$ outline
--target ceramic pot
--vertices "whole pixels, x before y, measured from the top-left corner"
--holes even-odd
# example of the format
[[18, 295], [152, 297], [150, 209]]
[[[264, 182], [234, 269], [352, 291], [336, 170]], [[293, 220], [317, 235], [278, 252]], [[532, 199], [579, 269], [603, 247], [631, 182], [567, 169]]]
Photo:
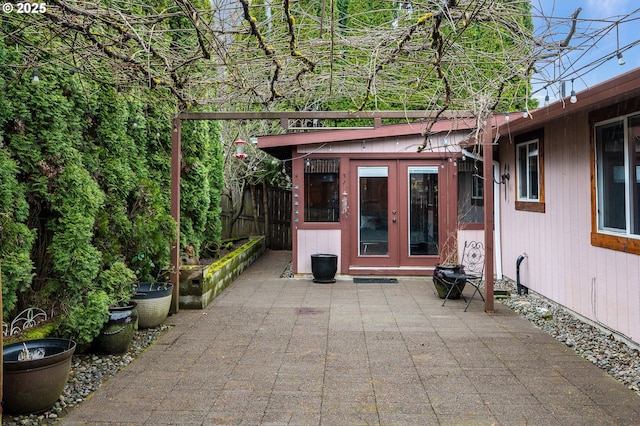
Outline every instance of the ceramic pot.
[[102, 354], [111, 354], [115, 355], [124, 353], [128, 350], [129, 346], [138, 327], [138, 323], [137, 302], [131, 301], [125, 306], [114, 306], [109, 308], [109, 318], [101, 330], [99, 335], [92, 341], [92, 347], [95, 352]]
[[[434, 286], [438, 295], [441, 299], [445, 299], [451, 285], [443, 279], [448, 272], [459, 273], [464, 273], [464, 267], [459, 264], [437, 264], [434, 270], [433, 279]], [[461, 282], [454, 288], [449, 296], [449, 299], [459, 299], [466, 284], [466, 281]]]
[[[49, 410], [55, 403], [63, 391], [69, 375], [72, 356], [77, 345], [73, 340], [57, 338], [44, 338], [9, 344], [3, 347], [3, 397], [4, 401], [3, 412], [16, 415], [32, 413], [36, 414]], [[25, 356], [28, 351], [29, 356]]]
[[143, 282], [137, 284], [135, 294], [131, 299], [137, 303], [138, 319], [138, 328], [152, 328], [158, 326], [167, 318], [171, 305], [173, 286], [170, 282]]
[[335, 283], [335, 275], [337, 271], [337, 255], [333, 254], [312, 254], [311, 259], [312, 273], [314, 278], [313, 281], [317, 283]]

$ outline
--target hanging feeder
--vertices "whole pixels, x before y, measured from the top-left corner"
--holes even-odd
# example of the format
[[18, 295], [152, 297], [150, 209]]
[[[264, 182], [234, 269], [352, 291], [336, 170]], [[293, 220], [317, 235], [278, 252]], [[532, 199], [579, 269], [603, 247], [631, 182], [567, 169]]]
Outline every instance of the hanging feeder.
[[236, 147], [236, 152], [234, 155], [235, 158], [242, 159], [246, 158], [247, 154], [244, 151], [246, 143], [243, 139], [239, 139], [235, 141], [234, 140], [235, 149]]

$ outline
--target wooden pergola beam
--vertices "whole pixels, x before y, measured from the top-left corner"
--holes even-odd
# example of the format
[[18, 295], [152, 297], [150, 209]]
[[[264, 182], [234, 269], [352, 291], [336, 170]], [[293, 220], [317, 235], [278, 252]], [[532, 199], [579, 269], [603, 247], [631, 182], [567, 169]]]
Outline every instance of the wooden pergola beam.
[[269, 111], [263, 112], [254, 112], [250, 111], [246, 112], [235, 111], [231, 112], [185, 112], [178, 114], [177, 119], [184, 120], [261, 120], [266, 119], [270, 120], [291, 119], [406, 119], [423, 119], [428, 120], [437, 118], [442, 119], [469, 118], [474, 116], [472, 111], [463, 110], [461, 111], [448, 111], [442, 112], [434, 110], [423, 110], [421, 111], [412, 110], [408, 111], [357, 111], [353, 112], [343, 111], [303, 111], [273, 112]]
[[183, 120], [279, 120], [281, 127], [287, 130], [289, 129], [289, 120], [326, 120], [366, 119], [373, 120], [373, 127], [376, 128], [382, 125], [382, 119], [428, 120], [441, 119], [446, 120], [472, 118], [474, 113], [466, 110], [452, 111], [421, 110], [423, 111], [411, 110], [409, 111], [356, 111], [352, 112], [344, 111], [292, 111], [284, 112], [280, 111], [242, 112], [235, 111], [231, 112], [184, 112], [177, 115], [176, 119]]

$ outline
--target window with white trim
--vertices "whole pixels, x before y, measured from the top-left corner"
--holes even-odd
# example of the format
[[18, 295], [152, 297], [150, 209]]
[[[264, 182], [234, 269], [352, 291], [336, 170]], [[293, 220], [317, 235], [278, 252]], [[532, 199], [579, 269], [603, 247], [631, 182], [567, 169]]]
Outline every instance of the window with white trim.
[[516, 195], [515, 206], [516, 210], [544, 213], [546, 208], [545, 205], [544, 150], [544, 130], [543, 128], [524, 134], [515, 137], [515, 189]]
[[540, 183], [539, 178], [540, 174], [539, 159], [539, 140], [535, 139], [517, 145], [517, 176], [518, 187], [517, 196], [519, 201], [534, 202], [540, 201]]
[[597, 209], [596, 214], [597, 228], [599, 232], [637, 238], [640, 234], [640, 112], [631, 114], [595, 124], [595, 147], [596, 201]]

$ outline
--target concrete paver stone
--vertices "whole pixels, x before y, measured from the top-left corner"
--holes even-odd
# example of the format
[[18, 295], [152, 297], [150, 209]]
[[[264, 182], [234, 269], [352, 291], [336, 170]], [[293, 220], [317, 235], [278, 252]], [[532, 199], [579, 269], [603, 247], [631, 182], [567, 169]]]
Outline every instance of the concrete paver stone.
[[396, 284], [354, 284], [350, 278], [340, 276], [334, 284], [314, 284], [310, 278], [279, 278], [291, 259], [291, 252], [268, 251], [203, 311], [181, 311], [166, 320], [173, 327], [127, 367], [61, 420], [62, 425], [106, 424], [149, 425], [174, 424], [215, 425], [336, 425], [359, 424], [400, 425], [640, 425], [640, 397], [605, 373], [498, 302], [494, 314], [485, 314], [481, 301], [474, 301], [465, 313], [463, 301], [451, 301], [443, 307], [428, 278], [400, 278]]

